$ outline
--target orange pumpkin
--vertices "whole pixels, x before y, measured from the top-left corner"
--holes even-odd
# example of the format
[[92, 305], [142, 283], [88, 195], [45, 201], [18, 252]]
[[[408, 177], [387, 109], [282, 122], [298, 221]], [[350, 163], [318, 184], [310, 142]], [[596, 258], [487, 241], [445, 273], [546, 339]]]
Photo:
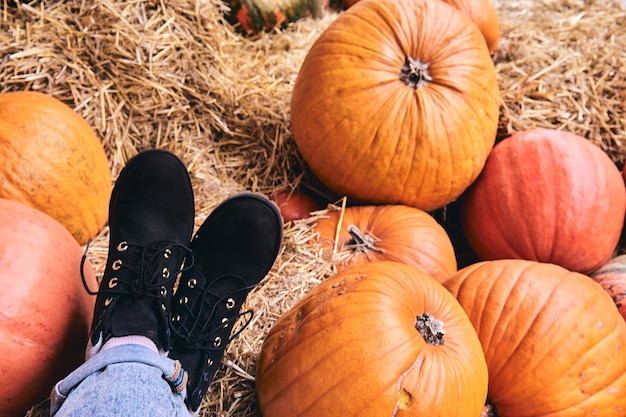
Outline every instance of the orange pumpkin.
[[111, 178], [107, 157], [100, 141], [87, 121], [58, 99], [44, 93], [23, 92], [0, 93], [0, 197], [15, 200], [31, 206], [48, 214], [64, 225], [81, 245], [97, 235], [106, 222], [111, 186]]
[[603, 287], [612, 298], [621, 315], [626, 319], [626, 254], [621, 254], [611, 259], [605, 264], [591, 274], [591, 277]]
[[[444, 0], [466, 14], [479, 28], [485, 38], [489, 51], [494, 53], [497, 48], [500, 34], [499, 24], [499, 20], [494, 7], [490, 0]], [[345, 7], [350, 7], [361, 0], [344, 0]]]
[[[0, 416], [5, 417], [23, 415], [28, 409], [48, 396], [54, 384], [83, 362], [95, 297], [89, 296], [83, 288], [80, 273], [80, 266], [83, 250], [65, 227], [48, 215], [22, 203], [0, 198], [0, 239], [3, 243], [0, 253], [0, 330], [0, 376]], [[93, 288], [97, 288], [94, 272], [88, 259], [84, 267], [86, 282]]]
[[302, 64], [293, 89], [290, 114], [294, 139], [301, 154], [314, 173], [330, 190], [355, 202], [377, 204], [402, 204], [430, 211], [443, 206], [458, 197], [478, 176], [495, 141], [499, 113], [500, 95], [494, 66], [481, 32], [462, 12], [441, 1], [362, 0], [338, 16], [323, 32], [309, 50]]
[[346, 415], [364, 417], [396, 416], [465, 417], [480, 417], [486, 399], [487, 383], [486, 364], [477, 336], [465, 313], [451, 294], [438, 282], [420, 270], [401, 263], [380, 261], [347, 268], [315, 287], [290, 310], [277, 320], [264, 341], [258, 362], [256, 384], [261, 413], [265, 417], [313, 417]]
[[626, 189], [619, 170], [606, 153], [588, 140], [572, 133], [550, 129], [537, 129], [516, 133], [497, 144], [491, 154], [481, 175], [462, 197], [460, 210], [463, 230], [468, 242], [482, 260], [509, 258], [525, 259], [558, 264], [570, 270], [586, 273], [593, 271], [610, 259], [618, 243], [626, 214]]
[[499, 417], [574, 417], [587, 416], [624, 417], [626, 409], [626, 323], [618, 313], [609, 295], [596, 283], [585, 275], [567, 270], [557, 265], [524, 260], [497, 260], [480, 262], [464, 268], [444, 283], [464, 308], [477, 332], [483, 348], [489, 371], [489, 398]]
[[440, 282], [446, 279], [458, 269], [453, 245], [445, 230], [431, 215], [417, 208], [399, 205], [387, 205], [385, 206], [356, 206], [348, 207], [343, 210], [329, 210], [326, 216], [319, 219], [312, 229], [317, 235], [317, 239], [321, 243], [323, 256], [332, 258], [339, 271], [349, 265], [385, 260], [400, 262], [422, 269]]

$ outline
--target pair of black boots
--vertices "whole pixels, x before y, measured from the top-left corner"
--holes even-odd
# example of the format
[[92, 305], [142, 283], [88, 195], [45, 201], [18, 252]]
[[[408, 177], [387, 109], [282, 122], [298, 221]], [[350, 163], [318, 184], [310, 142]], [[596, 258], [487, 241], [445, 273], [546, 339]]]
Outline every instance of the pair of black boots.
[[251, 311], [242, 312], [241, 307], [250, 291], [266, 276], [276, 259], [282, 242], [282, 219], [276, 206], [264, 195], [244, 192], [226, 199], [211, 213], [193, 236], [195, 209], [192, 186], [187, 169], [180, 159], [169, 151], [153, 149], [144, 151], [131, 158], [119, 174], [112, 192], [109, 208], [110, 245], [104, 273], [97, 293], [90, 339], [93, 346], [100, 346], [112, 337], [135, 335], [146, 336], [173, 359], [179, 360], [188, 375], [186, 404], [191, 411], [197, 411], [221, 362], [226, 346], [244, 328], [248, 321], [236, 329], [235, 324], [241, 315], [251, 316]]

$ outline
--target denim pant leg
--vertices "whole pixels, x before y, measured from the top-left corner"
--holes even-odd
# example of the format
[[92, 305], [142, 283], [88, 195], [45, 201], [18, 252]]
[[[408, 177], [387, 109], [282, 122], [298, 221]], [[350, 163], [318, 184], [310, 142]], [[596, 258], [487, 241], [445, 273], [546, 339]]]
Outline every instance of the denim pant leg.
[[100, 351], [63, 379], [56, 384], [51, 394], [51, 417], [85, 416], [92, 417], [189, 417], [190, 414], [184, 402], [186, 379], [179, 363], [144, 346], [128, 344]]

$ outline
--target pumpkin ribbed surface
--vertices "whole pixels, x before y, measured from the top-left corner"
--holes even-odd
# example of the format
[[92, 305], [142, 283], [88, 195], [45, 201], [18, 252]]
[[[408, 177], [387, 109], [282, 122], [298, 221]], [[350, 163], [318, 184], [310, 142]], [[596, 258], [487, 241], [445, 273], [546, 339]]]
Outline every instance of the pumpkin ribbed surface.
[[13, 92], [0, 94], [0, 197], [15, 200], [31, 206], [48, 214], [64, 225], [80, 244], [84, 244], [101, 230], [106, 221], [111, 187], [111, 179], [107, 156], [98, 137], [87, 121], [62, 102], [51, 96], [36, 92]]
[[596, 283], [585, 275], [567, 270], [557, 265], [524, 260], [497, 260], [477, 263], [462, 269], [444, 283], [466, 311], [477, 332], [483, 348], [489, 371], [489, 397], [500, 417], [576, 417], [585, 416], [624, 417], [626, 411], [626, 323], [617, 311], [610, 296]]
[[546, 129], [537, 129], [516, 133], [498, 143], [492, 151], [481, 175], [460, 200], [461, 225], [468, 242], [481, 259], [486, 260], [512, 258], [559, 264], [567, 269], [584, 273], [592, 272], [611, 258], [619, 240], [626, 211], [626, 189], [620, 172], [608, 155], [589, 140], [569, 132]]
[[626, 321], [626, 254], [621, 254], [611, 259], [605, 264], [591, 274], [591, 277], [602, 286], [607, 293], [611, 296], [619, 311]]
[[441, 1], [362, 0], [337, 17], [315, 41], [304, 60], [295, 83], [291, 103], [291, 120], [295, 141], [302, 156], [319, 179], [340, 196], [345, 195], [356, 201], [378, 204], [403, 204], [429, 211], [441, 207], [459, 196], [479, 174], [495, 140], [499, 111], [500, 96], [494, 66], [481, 33], [462, 12]]
[[342, 211], [330, 211], [315, 223], [313, 230], [322, 246], [323, 256], [332, 258], [339, 270], [351, 265], [384, 260], [400, 262], [422, 269], [434, 278], [441, 282], [457, 271], [457, 264], [453, 245], [443, 227], [429, 214], [420, 209], [399, 205], [387, 205], [383, 206], [359, 206], [349, 207]]
[[302, 300], [275, 322], [264, 342], [258, 362], [256, 385], [261, 411], [264, 417], [312, 417], [344, 415], [366, 417], [395, 416], [414, 417], [480, 417], [486, 397], [487, 383], [486, 363], [476, 334], [461, 306], [442, 285], [422, 271], [401, 263], [386, 261], [353, 266], [338, 273], [311, 290]]

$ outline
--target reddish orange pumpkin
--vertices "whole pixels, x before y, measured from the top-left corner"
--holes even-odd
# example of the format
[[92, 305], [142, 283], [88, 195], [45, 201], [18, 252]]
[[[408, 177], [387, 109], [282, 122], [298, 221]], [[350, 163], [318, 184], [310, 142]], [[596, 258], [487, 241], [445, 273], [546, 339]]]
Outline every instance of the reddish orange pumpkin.
[[88, 122], [64, 103], [52, 96], [37, 92], [23, 91], [0, 94], [0, 197], [22, 202], [48, 214], [64, 225], [81, 245], [97, 235], [106, 222], [111, 186], [111, 177], [107, 157], [101, 142]]
[[626, 319], [626, 254], [622, 254], [611, 259], [607, 263], [591, 274], [591, 277], [602, 286], [607, 293], [611, 296], [621, 315]]
[[618, 243], [626, 214], [626, 189], [619, 170], [606, 153], [588, 140], [572, 133], [548, 129], [537, 129], [517, 133], [499, 143], [494, 148], [481, 175], [461, 199], [460, 207], [463, 230], [468, 242], [481, 259], [488, 260], [507, 258], [525, 259], [558, 264], [567, 269], [584, 273], [592, 272], [610, 259]]
[[312, 212], [324, 209], [326, 205], [322, 203], [322, 199], [303, 189], [299, 189], [294, 191], [284, 190], [275, 193], [271, 196], [271, 200], [277, 204], [284, 222], [299, 220], [310, 217]]
[[574, 417], [587, 416], [624, 417], [626, 410], [626, 323], [618, 313], [610, 297], [599, 285], [585, 275], [569, 271], [557, 265], [524, 260], [496, 260], [476, 263], [462, 269], [444, 284], [463, 306], [477, 332], [483, 348], [489, 371], [489, 397], [500, 417]]
[[[490, 52], [494, 52], [497, 48], [500, 34], [499, 24], [499, 20], [494, 7], [490, 0], [444, 0], [466, 14], [479, 28], [485, 38]], [[361, 0], [344, 0], [345, 7], [350, 7]]]
[[417, 208], [399, 205], [388, 205], [384, 206], [357, 206], [349, 207], [344, 210], [329, 210], [327, 215], [317, 221], [313, 228], [322, 247], [323, 256], [332, 258], [338, 270], [351, 265], [384, 260], [400, 262], [419, 268], [441, 282], [457, 271], [457, 264], [453, 244], [444, 229], [431, 215]]
[[337, 17], [323, 32], [309, 50], [302, 64], [293, 89], [290, 114], [295, 142], [301, 154], [315, 175], [335, 194], [349, 197], [351, 201], [372, 204], [403, 204], [431, 212], [457, 198], [478, 176], [495, 141], [499, 114], [500, 94], [493, 62], [481, 33], [465, 14], [443, 1], [361, 0]]
[[[22, 203], [0, 198], [0, 241], [4, 242], [0, 254], [0, 316], [0, 376], [0, 417], [23, 415], [28, 409], [48, 396], [55, 383], [83, 362], [95, 297], [89, 296], [83, 288], [79, 266], [84, 251], [65, 227], [48, 215]], [[85, 276], [91, 288], [98, 288], [91, 264], [87, 261], [85, 265]]]
[[485, 403], [487, 388], [487, 372], [484, 357], [474, 329], [459, 304], [443, 286], [422, 271], [404, 264], [388, 261], [364, 264], [345, 269], [314, 288], [290, 310], [277, 320], [264, 341], [258, 362], [256, 384], [261, 412], [264, 417], [312, 417], [345, 415], [364, 417], [396, 416], [463, 417], [479, 417]]

